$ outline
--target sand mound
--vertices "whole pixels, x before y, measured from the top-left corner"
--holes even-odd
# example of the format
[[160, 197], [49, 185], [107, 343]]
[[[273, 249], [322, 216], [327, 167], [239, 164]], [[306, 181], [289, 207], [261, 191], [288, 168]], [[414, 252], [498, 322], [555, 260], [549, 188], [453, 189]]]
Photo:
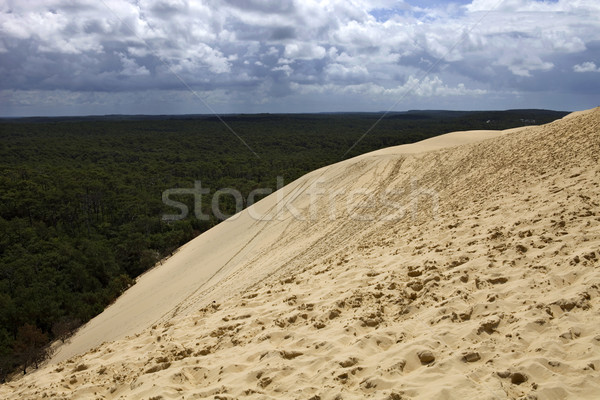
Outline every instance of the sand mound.
[[[1, 387], [0, 398], [257, 398], [345, 399], [366, 397], [396, 399], [482, 398], [597, 399], [600, 395], [600, 108], [542, 126], [502, 132], [455, 133], [416, 144], [386, 149], [327, 167], [306, 176], [186, 245], [164, 265], [148, 273], [108, 310], [88, 325], [42, 369]], [[271, 220], [257, 220], [256, 216], [272, 216]]]

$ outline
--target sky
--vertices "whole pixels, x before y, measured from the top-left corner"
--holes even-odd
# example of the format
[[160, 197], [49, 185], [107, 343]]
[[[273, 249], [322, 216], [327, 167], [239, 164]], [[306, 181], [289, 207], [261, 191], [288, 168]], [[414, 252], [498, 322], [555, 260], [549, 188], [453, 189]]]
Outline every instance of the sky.
[[414, 109], [482, 110], [489, 109], [542, 108], [571, 111], [600, 106], [600, 0], [402, 0], [219, 0], [0, 0], [0, 116], [38, 116], [127, 114], [294, 113], [298, 112], [399, 111]]

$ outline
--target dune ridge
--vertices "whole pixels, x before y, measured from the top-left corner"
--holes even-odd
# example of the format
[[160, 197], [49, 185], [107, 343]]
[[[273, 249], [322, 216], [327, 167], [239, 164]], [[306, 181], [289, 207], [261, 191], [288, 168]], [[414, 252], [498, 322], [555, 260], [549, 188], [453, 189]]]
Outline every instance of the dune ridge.
[[[1, 398], [105, 398], [168, 399], [172, 398], [423, 399], [481, 398], [486, 399], [597, 399], [600, 395], [600, 114], [600, 108], [574, 114], [547, 125], [500, 132], [459, 132], [416, 144], [380, 150], [318, 170], [294, 182], [245, 211], [234, 221], [224, 223], [189, 243], [163, 265], [150, 272], [110, 308], [80, 331], [44, 368], [0, 387]], [[258, 221], [251, 215], [270, 215], [277, 217], [268, 221]], [[289, 204], [277, 215], [278, 204]], [[114, 336], [102, 336], [113, 328]], [[103, 337], [115, 341], [100, 344]]]

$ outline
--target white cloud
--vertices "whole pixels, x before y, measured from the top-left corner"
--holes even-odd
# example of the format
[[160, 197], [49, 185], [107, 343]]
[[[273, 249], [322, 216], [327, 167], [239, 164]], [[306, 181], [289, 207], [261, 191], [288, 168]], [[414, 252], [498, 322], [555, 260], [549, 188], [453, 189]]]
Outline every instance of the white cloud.
[[293, 70], [290, 66], [286, 64], [287, 65], [280, 66], [273, 68], [272, 67], [272, 71], [282, 71], [284, 72], [286, 76], [290, 76], [293, 71]]
[[325, 72], [328, 77], [335, 80], [351, 80], [364, 79], [368, 77], [368, 71], [366, 67], [358, 65], [349, 66], [345, 66], [341, 64], [337, 63], [331, 63], [325, 68]]
[[172, 65], [172, 69], [177, 72], [185, 72], [192, 73], [204, 70], [207, 66], [210, 72], [217, 74], [229, 73], [231, 69], [231, 60], [220, 51], [200, 42], [195, 47], [174, 49], [163, 52], [163, 57]]
[[294, 84], [293, 88], [298, 90], [305, 94], [320, 94], [324, 93], [345, 94], [377, 96], [383, 96], [387, 98], [391, 101], [406, 97], [411, 98], [417, 97], [422, 98], [458, 96], [481, 96], [488, 92], [482, 89], [469, 89], [462, 82], [454, 86], [449, 86], [442, 81], [438, 76], [429, 77], [419, 80], [417, 77], [409, 76], [405, 83], [401, 85], [390, 87], [386, 87], [372, 83], [364, 83], [347, 85], [331, 84], [322, 85], [310, 84]]
[[556, 1], [532, 0], [473, 0], [472, 3], [465, 7], [471, 12], [484, 11], [492, 11], [496, 10], [508, 12], [555, 12], [553, 13], [579, 11], [582, 9], [588, 9], [600, 11], [600, 4], [595, 0], [560, 0]]
[[546, 71], [550, 70], [554, 67], [553, 63], [543, 61], [541, 58], [533, 54], [529, 54], [526, 52], [518, 52], [514, 54], [506, 53], [495, 62], [496, 65], [505, 66], [515, 75], [523, 77], [531, 77], [533, 71]]
[[[181, 86], [164, 65], [164, 60], [194, 89], [219, 92], [219, 100], [229, 92], [234, 99], [247, 98], [251, 104], [260, 92], [265, 104], [282, 104], [281, 98], [298, 95], [328, 95], [328, 91], [317, 88], [330, 88], [336, 93], [367, 93], [371, 96], [389, 96], [402, 90], [416, 76], [425, 77], [413, 95], [435, 101], [436, 96], [480, 96], [482, 90], [502, 96], [504, 102], [512, 101], [511, 91], [537, 92], [555, 90], [575, 96], [582, 87], [597, 93], [600, 83], [581, 84], [582, 72], [598, 72], [600, 67], [591, 61], [573, 65], [582, 60], [596, 60], [600, 38], [600, 0], [545, 1], [531, 0], [475, 0], [465, 6], [449, 5], [442, 1], [351, 0], [303, 1], [247, 0], [107, 0], [100, 2], [89, 0], [4, 0], [0, 5], [0, 51], [3, 61], [0, 65], [0, 90], [63, 90], [82, 91], [179, 90]], [[570, 79], [562, 79], [565, 73], [571, 74]]]
[[307, 60], [314, 59], [319, 59], [323, 58], [326, 54], [326, 50], [321, 46], [309, 43], [292, 43], [285, 46], [284, 56], [288, 58], [295, 59]]
[[584, 62], [584, 63], [573, 66], [574, 73], [575, 72], [579, 73], [594, 72], [600, 72], [600, 67], [597, 67], [595, 63], [593, 62]]
[[119, 58], [120, 58], [123, 65], [123, 69], [121, 72], [122, 75], [131, 76], [143, 76], [150, 75], [149, 71], [145, 66], [140, 66], [133, 60], [129, 58], [123, 54], [119, 54]]

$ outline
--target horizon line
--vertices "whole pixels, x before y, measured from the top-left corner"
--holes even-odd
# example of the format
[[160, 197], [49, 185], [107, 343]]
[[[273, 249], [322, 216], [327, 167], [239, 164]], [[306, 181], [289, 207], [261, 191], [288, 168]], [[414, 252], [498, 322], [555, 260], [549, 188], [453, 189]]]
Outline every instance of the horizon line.
[[[52, 115], [31, 115], [9, 116], [0, 116], [0, 120], [23, 119], [41, 119], [45, 118], [49, 119], [58, 118], [96, 118], [119, 117], [151, 117], [155, 118], [164, 117], [214, 117], [214, 114], [208, 113], [161, 114], [144, 113], [126, 114], [112, 113], [108, 114]], [[575, 112], [581, 110], [560, 110], [544, 108], [510, 108], [508, 109], [475, 109], [471, 110], [465, 109], [416, 109], [389, 111], [388, 114], [397, 114], [421, 112], [498, 112], [521, 111], [542, 111], [565, 112]], [[252, 116], [269, 115], [273, 116], [284, 115], [313, 115], [342, 114], [380, 114], [387, 113], [383, 110], [378, 111], [331, 111], [309, 112], [261, 112], [249, 113], [245, 112], [227, 113], [221, 113], [222, 116]]]

